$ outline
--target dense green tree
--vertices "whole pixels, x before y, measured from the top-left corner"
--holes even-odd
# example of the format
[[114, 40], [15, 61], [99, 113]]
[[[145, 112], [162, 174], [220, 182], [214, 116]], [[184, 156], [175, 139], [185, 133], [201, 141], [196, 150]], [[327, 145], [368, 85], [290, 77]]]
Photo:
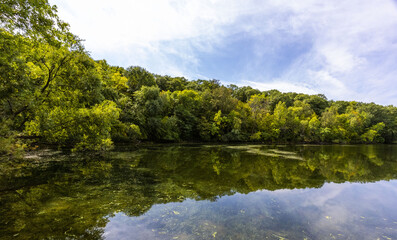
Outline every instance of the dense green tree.
[[215, 79], [209, 80], [203, 80], [200, 79], [191, 81], [187, 84], [187, 88], [190, 89], [198, 91], [203, 91], [208, 90], [210, 91], [220, 87], [222, 85], [220, 81]]
[[0, 7], [0, 25], [2, 29], [16, 35], [20, 35], [39, 41], [44, 41], [51, 45], [58, 46], [65, 45], [69, 47], [77, 47], [81, 48], [80, 41], [78, 38], [69, 31], [69, 25], [61, 20], [57, 15], [57, 9], [55, 5], [51, 6], [47, 0], [2, 0]]
[[310, 95], [290, 92], [285, 94], [277, 90], [260, 91], [248, 86], [239, 87], [235, 85], [223, 86], [219, 80], [197, 80], [189, 81], [183, 77], [162, 76], [153, 74], [141, 67], [133, 66], [126, 69], [108, 64], [105, 60], [95, 61], [85, 51], [78, 38], [69, 32], [69, 26], [57, 17], [55, 6], [51, 6], [47, 0], [4, 0], [0, 7], [0, 152], [4, 154], [14, 154], [29, 146], [33, 141], [71, 147], [76, 150], [110, 148], [113, 141], [138, 141], [142, 140], [161, 141], [236, 141], [334, 143], [394, 143], [397, 139], [397, 108], [393, 106], [383, 106], [372, 103], [366, 103], [342, 101], [328, 101], [324, 94]]
[[226, 114], [230, 113], [233, 109], [235, 109], [238, 103], [238, 100], [231, 95], [232, 91], [229, 89], [223, 86], [216, 88], [211, 91], [211, 101], [210, 99], [211, 106], [215, 111], [219, 111], [219, 110]]
[[328, 102], [326, 97], [322, 94], [318, 94], [316, 95], [310, 95], [306, 101], [311, 107], [314, 112], [319, 116], [321, 116], [322, 112], [324, 112], [327, 107], [329, 107], [329, 102]]
[[129, 91], [134, 92], [138, 90], [143, 86], [156, 86], [156, 81], [154, 75], [149, 72], [143, 68], [139, 67], [128, 67], [125, 72], [125, 76], [127, 77], [128, 81], [127, 83], [129, 88]]
[[139, 91], [134, 92], [134, 105], [132, 106], [133, 120], [139, 127], [143, 137], [150, 140], [178, 140], [179, 137], [176, 119], [171, 116], [171, 98], [167, 92], [160, 92], [160, 89], [156, 86], [144, 86]]
[[177, 119], [177, 124], [179, 132], [180, 138], [186, 140], [194, 140], [198, 138], [198, 128], [197, 128], [199, 121], [200, 110], [202, 109], [202, 100], [200, 95], [196, 91], [192, 90], [185, 90], [181, 91], [177, 91], [173, 92], [172, 97], [174, 104], [174, 115]]
[[256, 94], [260, 94], [261, 93], [260, 91], [249, 86], [238, 87], [235, 85], [229, 85], [229, 88], [232, 89], [232, 96], [243, 102], [247, 102], [251, 97], [252, 96]]
[[186, 78], [182, 77], [173, 77], [167, 76], [155, 75], [155, 79], [158, 87], [159, 87], [161, 91], [170, 91], [172, 92], [177, 91], [181, 91], [185, 89], [186, 89], [186, 85], [188, 84], [188, 80]]

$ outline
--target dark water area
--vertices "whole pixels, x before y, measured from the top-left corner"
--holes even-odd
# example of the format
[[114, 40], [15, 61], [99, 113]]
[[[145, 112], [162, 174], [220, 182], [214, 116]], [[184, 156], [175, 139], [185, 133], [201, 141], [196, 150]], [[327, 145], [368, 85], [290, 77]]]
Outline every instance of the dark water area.
[[69, 155], [53, 152], [44, 152], [38, 156], [33, 156], [23, 161], [10, 162], [6, 160], [0, 161], [0, 239], [397, 239], [397, 145], [309, 146], [217, 145], [198, 145], [194, 146], [155, 146], [134, 150], [121, 147], [103, 156], [83, 155]]

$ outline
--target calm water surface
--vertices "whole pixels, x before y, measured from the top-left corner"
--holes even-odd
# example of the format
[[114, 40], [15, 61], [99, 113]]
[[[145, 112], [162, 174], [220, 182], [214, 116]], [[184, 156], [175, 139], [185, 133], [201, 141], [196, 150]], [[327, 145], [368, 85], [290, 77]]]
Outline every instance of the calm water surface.
[[397, 156], [397, 146], [388, 145], [344, 146], [294, 146], [228, 145], [204, 146], [192, 146], [152, 147], [135, 150], [120, 148], [104, 156], [65, 155], [60, 153], [44, 152], [39, 156], [34, 156], [25, 161], [11, 162], [0, 160], [0, 239], [397, 239]]

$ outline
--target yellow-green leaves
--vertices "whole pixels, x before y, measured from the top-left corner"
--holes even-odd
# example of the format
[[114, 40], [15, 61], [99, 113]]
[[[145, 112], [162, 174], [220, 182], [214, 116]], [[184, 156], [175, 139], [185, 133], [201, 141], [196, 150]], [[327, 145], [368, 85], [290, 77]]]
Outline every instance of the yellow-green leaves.
[[72, 106], [66, 107], [44, 108], [39, 112], [37, 117], [26, 124], [26, 131], [29, 135], [42, 136], [47, 142], [63, 145], [68, 145], [72, 144], [75, 150], [105, 150], [110, 149], [113, 143], [111, 139], [111, 129], [116, 120], [118, 119], [120, 110], [119, 110], [114, 102], [106, 100], [100, 104], [95, 105], [91, 108], [73, 108]]

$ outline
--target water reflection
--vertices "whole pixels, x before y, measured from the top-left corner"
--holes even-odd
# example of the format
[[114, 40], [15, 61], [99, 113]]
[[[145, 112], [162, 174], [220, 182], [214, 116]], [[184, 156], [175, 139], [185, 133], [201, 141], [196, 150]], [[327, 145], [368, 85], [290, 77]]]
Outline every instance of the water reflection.
[[233, 146], [154, 147], [132, 151], [121, 149], [106, 157], [88, 158], [61, 155], [44, 157], [33, 161], [29, 165], [25, 162], [9, 164], [3, 162], [0, 181], [0, 202], [1, 206], [0, 235], [5, 239], [191, 239], [305, 239], [376, 239], [397, 238], [397, 187], [396, 177], [397, 173], [397, 148], [393, 146], [275, 146]]
[[[115, 217], [111, 218], [105, 229], [106, 239], [210, 239], [214, 237], [221, 239], [325, 239], [375, 239], [396, 238], [397, 220], [395, 206], [397, 195], [395, 191], [389, 193], [387, 198], [381, 200], [373, 196], [378, 193], [380, 197], [390, 188], [389, 184], [369, 184], [365, 186], [358, 184], [326, 184], [322, 189], [293, 190], [262, 191], [246, 194], [237, 194], [220, 198], [217, 202], [188, 200], [181, 203], [170, 203], [163, 205], [156, 205], [147, 213], [139, 217], [132, 218], [122, 213], [117, 213]], [[365, 196], [356, 191], [371, 192], [369, 199]], [[393, 181], [392, 188], [397, 187], [397, 182]]]

